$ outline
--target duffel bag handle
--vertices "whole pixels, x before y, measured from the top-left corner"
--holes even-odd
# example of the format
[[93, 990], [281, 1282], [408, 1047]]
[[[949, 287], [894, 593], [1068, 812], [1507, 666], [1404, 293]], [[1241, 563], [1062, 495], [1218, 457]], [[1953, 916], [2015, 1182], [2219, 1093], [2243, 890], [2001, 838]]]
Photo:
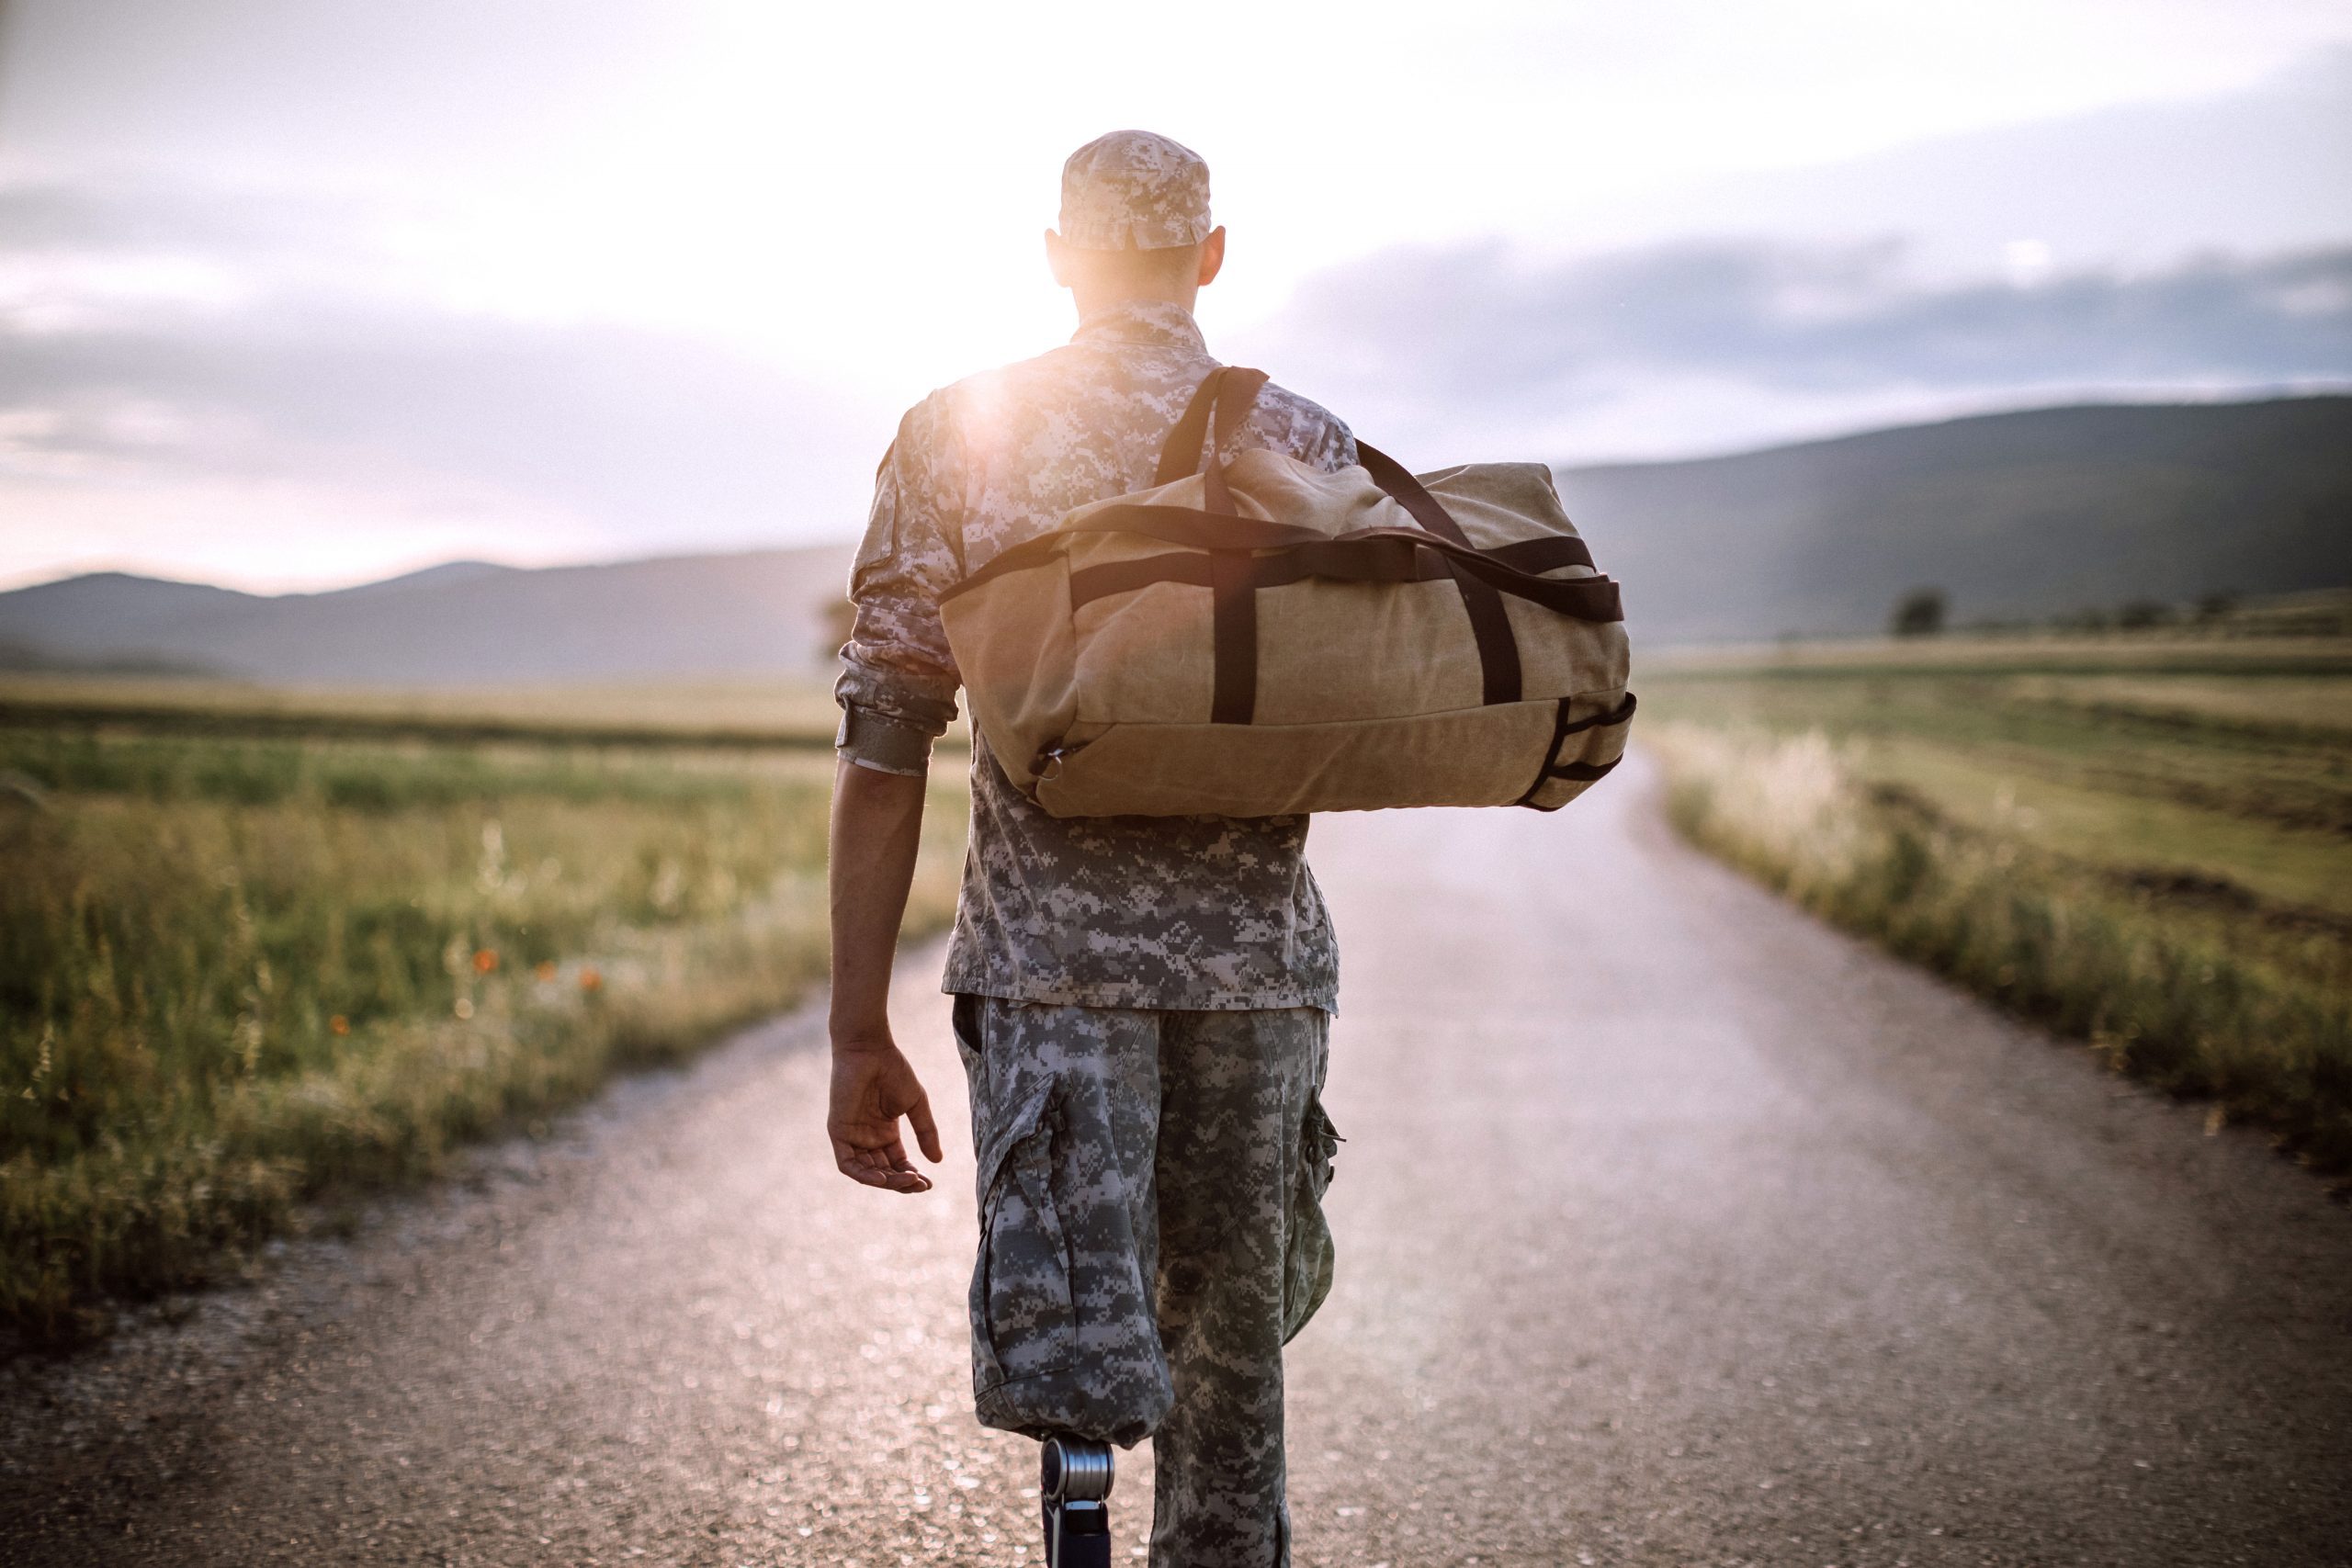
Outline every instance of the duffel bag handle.
[[[1213, 502], [1205, 510], [1230, 513], [1229, 491], [1224, 506], [1213, 503], [1216, 492], [1223, 491], [1221, 449], [1245, 418], [1269, 378], [1262, 370], [1221, 365], [1204, 378], [1165, 443], [1155, 471], [1154, 487], [1168, 485], [1198, 472], [1210, 478]], [[1470, 545], [1466, 534], [1412, 473], [1392, 457], [1358, 439], [1359, 461], [1378, 486], [1407, 511], [1424, 529], [1459, 545]], [[1204, 457], [1204, 444], [1214, 416], [1216, 440]]]
[[[1222, 483], [1222, 448], [1245, 418], [1269, 378], [1263, 370], [1222, 365], [1205, 376], [1164, 444], [1153, 480], [1155, 487], [1170, 484], [1198, 472], [1209, 480], [1212, 512], [1231, 513], [1229, 496]], [[1468, 546], [1469, 540], [1457, 523], [1408, 469], [1379, 449], [1358, 440], [1359, 461], [1382, 491], [1396, 501], [1424, 529], [1456, 544]], [[1204, 457], [1204, 445], [1215, 418], [1216, 440]]]
[[[1237, 367], [1219, 367], [1204, 378], [1162, 448], [1154, 480], [1155, 486], [1168, 485], [1198, 472], [1216, 473], [1213, 489], [1222, 492], [1221, 446], [1241, 424], [1268, 378], [1264, 371]], [[1209, 436], [1213, 412], [1216, 424], [1216, 443], [1210, 449], [1204, 468], [1204, 441]]]

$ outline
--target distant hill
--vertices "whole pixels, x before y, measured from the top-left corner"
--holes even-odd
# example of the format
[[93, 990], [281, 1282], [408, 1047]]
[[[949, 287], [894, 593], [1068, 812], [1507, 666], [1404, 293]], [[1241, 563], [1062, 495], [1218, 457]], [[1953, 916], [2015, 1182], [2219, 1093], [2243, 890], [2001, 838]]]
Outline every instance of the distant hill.
[[2140, 599], [2178, 603], [2216, 592], [2270, 593], [2352, 584], [2352, 397], [2324, 396], [2231, 404], [2072, 407], [1976, 417], [1706, 460], [1566, 469], [1557, 477], [1564, 500], [1604, 569], [1622, 580], [1636, 644], [1878, 632], [1899, 594], [1919, 585], [1944, 589], [1957, 620], [2037, 619]]
[[[2182, 602], [2223, 590], [2260, 595], [2352, 584], [2352, 397], [2312, 397], [2237, 404], [2063, 408], [1964, 419], [1708, 460], [1572, 468], [1559, 474], [1562, 494], [1604, 568], [1622, 581], [1638, 644], [1877, 632], [1899, 594], [1918, 585], [1944, 589], [1958, 620], [2037, 619], [2140, 599]], [[815, 671], [825, 667], [852, 547], [843, 545], [532, 570], [465, 560], [341, 592], [270, 597], [105, 572], [0, 594], [0, 662], [92, 668], [184, 668], [280, 683], [481, 684]]]
[[848, 544], [793, 549], [656, 558], [594, 566], [526, 570], [461, 561], [334, 592], [264, 596], [116, 573], [94, 574], [0, 594], [0, 646], [29, 653], [19, 665], [175, 667], [277, 683], [489, 684], [821, 671], [836, 635], [829, 617], [844, 592], [852, 549]]

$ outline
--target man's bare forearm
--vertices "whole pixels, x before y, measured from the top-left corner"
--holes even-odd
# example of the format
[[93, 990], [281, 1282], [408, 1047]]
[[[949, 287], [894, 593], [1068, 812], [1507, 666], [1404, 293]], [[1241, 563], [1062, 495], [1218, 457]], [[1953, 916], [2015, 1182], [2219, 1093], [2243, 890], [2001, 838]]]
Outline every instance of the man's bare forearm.
[[893, 956], [919, 847], [926, 783], [924, 778], [876, 772], [845, 761], [839, 762], [831, 821], [829, 866], [832, 938], [831, 1037], [833, 1059], [826, 1129], [837, 1168], [861, 1184], [910, 1193], [928, 1191], [933, 1183], [913, 1166], [898, 1128], [904, 1117], [924, 1156], [934, 1163], [944, 1156], [939, 1136], [921, 1082], [890, 1035], [888, 1003]]
[[924, 778], [878, 772], [844, 761], [838, 763], [830, 827], [829, 873], [831, 928], [831, 1036], [836, 1051], [889, 1043], [888, 1002], [893, 958], [918, 852], [926, 789]]

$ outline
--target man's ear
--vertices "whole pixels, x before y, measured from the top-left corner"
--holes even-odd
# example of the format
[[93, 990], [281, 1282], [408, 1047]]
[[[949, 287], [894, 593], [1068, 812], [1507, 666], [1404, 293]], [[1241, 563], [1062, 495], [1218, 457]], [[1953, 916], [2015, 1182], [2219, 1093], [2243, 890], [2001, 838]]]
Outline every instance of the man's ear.
[[1065, 288], [1071, 287], [1066, 254], [1066, 243], [1057, 231], [1049, 229], [1044, 231], [1045, 247], [1050, 271], [1057, 286]]
[[1199, 273], [1196, 281], [1198, 286], [1206, 286], [1215, 280], [1222, 267], [1226, 253], [1226, 229], [1220, 224], [1201, 243]]

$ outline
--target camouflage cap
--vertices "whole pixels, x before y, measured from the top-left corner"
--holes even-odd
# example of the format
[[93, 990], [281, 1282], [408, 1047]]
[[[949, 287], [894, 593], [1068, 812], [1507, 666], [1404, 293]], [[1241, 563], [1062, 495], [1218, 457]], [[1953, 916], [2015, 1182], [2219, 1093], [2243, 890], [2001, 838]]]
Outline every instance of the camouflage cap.
[[1079, 149], [1065, 164], [1061, 186], [1060, 233], [1069, 245], [1094, 250], [1163, 249], [1197, 243], [1211, 232], [1208, 167], [1200, 156], [1171, 139], [1147, 131], [1128, 130], [1111, 132]]

